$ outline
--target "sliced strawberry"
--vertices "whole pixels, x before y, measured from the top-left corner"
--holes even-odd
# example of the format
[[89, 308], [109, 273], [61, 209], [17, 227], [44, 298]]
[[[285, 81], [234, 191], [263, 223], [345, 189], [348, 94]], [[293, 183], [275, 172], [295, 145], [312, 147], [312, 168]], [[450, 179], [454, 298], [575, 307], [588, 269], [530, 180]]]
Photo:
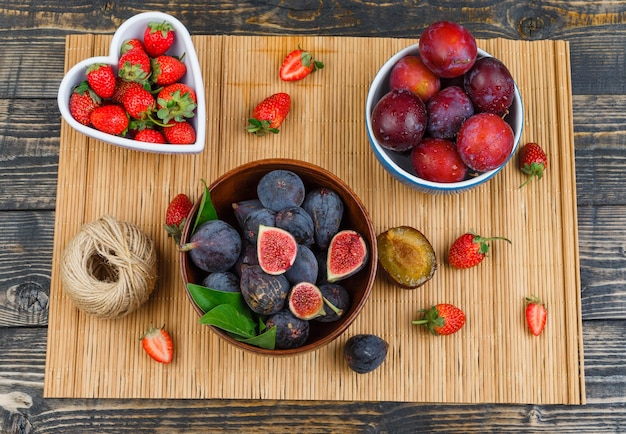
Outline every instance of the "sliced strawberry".
[[527, 324], [531, 333], [535, 336], [539, 336], [544, 330], [547, 320], [547, 310], [545, 306], [537, 296], [533, 295], [526, 298], [526, 306], [525, 315]]
[[313, 72], [324, 67], [323, 63], [314, 59], [310, 53], [300, 48], [291, 52], [287, 55], [279, 71], [279, 75], [282, 81], [296, 81], [304, 78]]
[[164, 326], [160, 328], [156, 328], [151, 326], [141, 338], [141, 341], [143, 348], [151, 358], [158, 362], [166, 364], [170, 363], [173, 358], [173, 343], [169, 333], [165, 330]]

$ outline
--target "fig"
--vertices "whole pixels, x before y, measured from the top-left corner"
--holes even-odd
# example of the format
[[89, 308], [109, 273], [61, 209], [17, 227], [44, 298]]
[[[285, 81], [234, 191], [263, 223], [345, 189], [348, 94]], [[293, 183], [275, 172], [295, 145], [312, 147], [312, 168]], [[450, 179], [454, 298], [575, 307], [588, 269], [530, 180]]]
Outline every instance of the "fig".
[[387, 342], [378, 336], [370, 334], [358, 334], [349, 338], [346, 342], [344, 348], [344, 358], [351, 369], [357, 373], [362, 374], [371, 372], [380, 366], [386, 358], [389, 346]]
[[267, 173], [262, 177], [257, 185], [257, 195], [264, 207], [270, 209], [275, 212], [279, 211], [290, 206], [300, 206], [304, 200], [305, 194], [305, 187], [301, 178], [294, 172], [287, 170], [276, 169]]
[[302, 245], [298, 245], [297, 255], [293, 264], [284, 274], [287, 279], [292, 285], [304, 281], [314, 283], [316, 282], [318, 275], [319, 265], [316, 257], [312, 250], [306, 246]]
[[298, 248], [295, 238], [288, 232], [279, 228], [260, 225], [258, 230], [257, 249], [257, 254], [260, 267], [267, 273], [273, 275], [278, 275], [282, 274], [290, 268], [296, 259]]
[[362, 269], [365, 265], [369, 257], [369, 253], [367, 245], [363, 237], [357, 232], [353, 230], [344, 230], [339, 232], [332, 238], [327, 254], [327, 281], [331, 283], [341, 280], [353, 275]]
[[304, 320], [310, 320], [320, 316], [327, 315], [324, 306], [325, 302], [322, 294], [319, 288], [315, 285], [309, 282], [300, 282], [292, 287], [289, 296], [288, 302], [289, 310], [298, 318]]
[[241, 228], [243, 228], [244, 222], [246, 217], [253, 211], [264, 207], [258, 199], [250, 199], [234, 203], [232, 205], [235, 217]]
[[189, 252], [190, 259], [199, 268], [207, 272], [213, 272], [226, 271], [234, 265], [240, 254], [242, 242], [241, 237], [237, 231], [230, 225], [226, 222], [221, 220], [210, 220], [200, 225], [193, 234], [188, 243], [181, 246], [181, 250]]
[[377, 239], [379, 263], [389, 278], [396, 284], [404, 288], [413, 289], [421, 286], [432, 278], [437, 268], [437, 262], [434, 250], [428, 239], [417, 229], [407, 226], [397, 226], [389, 229], [378, 235]]
[[229, 292], [240, 292], [240, 285], [239, 278], [234, 274], [228, 271], [223, 272], [216, 272], [212, 273], [205, 277], [202, 283], [203, 286], [220, 291]]
[[277, 212], [275, 220], [275, 226], [288, 231], [292, 234], [298, 243], [307, 246], [313, 245], [314, 241], [314, 223], [309, 213], [299, 206], [291, 206]]
[[270, 275], [266, 273], [257, 265], [242, 265], [242, 275], [240, 281], [240, 288], [243, 298], [253, 312], [263, 315], [270, 315], [278, 312], [285, 307], [290, 287], [288, 282], [283, 275]]
[[328, 188], [321, 187], [311, 190], [306, 195], [302, 207], [312, 218], [314, 226], [314, 235], [315, 243], [322, 251], [327, 249], [333, 236], [338, 232], [343, 217], [344, 209], [344, 205], [342, 200], [336, 192]]
[[258, 265], [257, 246], [251, 243], [244, 239], [242, 242], [242, 246], [240, 255], [235, 264], [233, 268], [237, 275], [240, 277], [242, 273], [242, 265]]
[[324, 298], [325, 303], [331, 309], [326, 309], [326, 315], [315, 318], [316, 321], [325, 322], [332, 322], [341, 318], [350, 306], [351, 300], [348, 291], [343, 287], [338, 284], [322, 284], [319, 288]]
[[257, 240], [259, 227], [260, 225], [271, 226], [275, 226], [275, 221], [276, 213], [273, 211], [266, 208], [258, 208], [260, 209], [251, 210], [244, 219], [243, 228], [242, 226], [244, 239], [253, 244], [256, 244]]
[[295, 317], [289, 310], [285, 309], [269, 317], [266, 323], [266, 327], [269, 329], [276, 326], [276, 333], [275, 344], [277, 348], [287, 349], [299, 347], [305, 343], [309, 335], [309, 322]]

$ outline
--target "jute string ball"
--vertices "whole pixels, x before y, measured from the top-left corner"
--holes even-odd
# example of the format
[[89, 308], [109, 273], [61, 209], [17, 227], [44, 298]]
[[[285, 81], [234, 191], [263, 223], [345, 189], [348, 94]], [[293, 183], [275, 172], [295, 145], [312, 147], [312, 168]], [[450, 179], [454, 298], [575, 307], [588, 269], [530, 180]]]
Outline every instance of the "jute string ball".
[[119, 221], [108, 215], [104, 215], [98, 220], [85, 224], [78, 233], [68, 244], [62, 254], [60, 267], [63, 286], [67, 295], [81, 311], [100, 318], [109, 319], [121, 317], [135, 310], [147, 301], [156, 284], [157, 278], [157, 258], [154, 242], [134, 224]]

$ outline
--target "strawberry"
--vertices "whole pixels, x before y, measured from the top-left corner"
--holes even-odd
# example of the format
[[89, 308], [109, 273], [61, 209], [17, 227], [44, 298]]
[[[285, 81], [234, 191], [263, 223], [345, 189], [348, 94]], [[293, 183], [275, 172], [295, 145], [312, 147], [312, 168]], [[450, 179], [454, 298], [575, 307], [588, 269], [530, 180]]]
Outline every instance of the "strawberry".
[[146, 51], [150, 57], [157, 57], [166, 53], [169, 48], [174, 44], [174, 29], [170, 23], [165, 21], [163, 22], [150, 22], [147, 26], [144, 32], [144, 46]]
[[452, 267], [464, 269], [476, 266], [484, 259], [489, 249], [487, 242], [494, 240], [504, 240], [511, 243], [511, 241], [503, 237], [495, 237], [485, 238], [470, 232], [462, 235], [455, 240], [450, 247], [448, 255], [448, 262]]
[[303, 79], [311, 73], [323, 68], [324, 64], [320, 61], [316, 61], [310, 53], [298, 47], [298, 49], [291, 52], [287, 55], [280, 68], [279, 73], [281, 80], [286, 81], [295, 81]]
[[195, 143], [196, 139], [196, 134], [194, 129], [192, 125], [185, 121], [180, 122], [174, 121], [168, 126], [163, 128], [163, 133], [167, 142], [171, 144], [191, 144]]
[[114, 103], [123, 104], [123, 97], [126, 91], [131, 88], [144, 87], [141, 83], [131, 81], [127, 81], [123, 79], [118, 77], [116, 81], [116, 86], [113, 94], [111, 98]]
[[537, 296], [531, 295], [530, 297], [526, 297], [526, 306], [525, 315], [527, 324], [529, 329], [534, 336], [539, 336], [544, 330], [547, 320], [547, 310], [545, 306]]
[[150, 143], [155, 143], [162, 144], [166, 143], [164, 136], [161, 132], [154, 129], [148, 128], [144, 128], [136, 133], [134, 139], [138, 141]]
[[173, 358], [173, 345], [171, 337], [164, 327], [156, 328], [151, 326], [141, 338], [142, 347], [152, 359], [158, 362], [166, 364], [170, 363]]
[[130, 50], [134, 48], [139, 48], [144, 51], [145, 51], [145, 49], [143, 43], [140, 39], [136, 38], [131, 38], [133, 39], [128, 39], [123, 42], [121, 47], [120, 50], [120, 54], [124, 54]]
[[524, 186], [533, 178], [541, 179], [544, 171], [548, 165], [547, 156], [544, 150], [536, 143], [531, 142], [526, 144], [520, 151], [519, 158], [519, 167], [522, 172], [528, 176], [527, 180], [519, 186], [520, 188]]
[[140, 86], [138, 87], [133, 87], [126, 90], [122, 99], [123, 105], [130, 116], [135, 119], [143, 119], [150, 118], [151, 113], [155, 110], [155, 100], [151, 93]]
[[457, 307], [451, 304], [438, 304], [428, 309], [422, 309], [418, 312], [422, 313], [422, 317], [418, 320], [411, 322], [415, 325], [423, 325], [432, 333], [436, 335], [449, 335], [455, 333], [462, 328], [465, 323], [466, 319], [465, 313]]
[[179, 122], [194, 116], [194, 111], [197, 106], [197, 98], [196, 94], [192, 88], [182, 83], [174, 83], [162, 89], [157, 96], [157, 115], [166, 125], [172, 119]]
[[151, 79], [157, 86], [166, 86], [177, 82], [186, 74], [186, 65], [177, 57], [166, 55], [162, 55], [155, 58], [151, 59], [152, 73]]
[[180, 244], [181, 234], [187, 218], [193, 206], [193, 204], [186, 194], [181, 193], [174, 197], [167, 207], [166, 213], [165, 224], [164, 226], [168, 236], [173, 237], [177, 244]]
[[69, 107], [70, 112], [75, 120], [84, 125], [90, 125], [90, 115], [93, 110], [101, 105], [101, 100], [90, 87], [87, 81], [84, 80], [73, 88], [72, 96], [70, 96]]
[[96, 63], [87, 67], [86, 72], [86, 77], [89, 84], [95, 93], [102, 98], [110, 98], [113, 94], [115, 88], [116, 80], [115, 73], [110, 65], [102, 63]]
[[109, 104], [97, 108], [92, 111], [90, 117], [91, 124], [97, 129], [103, 132], [114, 135], [124, 135], [127, 130], [129, 123], [128, 115], [122, 106], [115, 104]]
[[255, 107], [253, 111], [247, 127], [247, 131], [263, 137], [268, 133], [279, 133], [279, 128], [290, 110], [291, 98], [287, 93], [277, 93], [268, 97], [262, 101]]
[[151, 64], [149, 56], [147, 55], [145, 51], [139, 48], [133, 48], [122, 55], [118, 62], [118, 76], [128, 81], [134, 81], [144, 83], [149, 78], [151, 71]]

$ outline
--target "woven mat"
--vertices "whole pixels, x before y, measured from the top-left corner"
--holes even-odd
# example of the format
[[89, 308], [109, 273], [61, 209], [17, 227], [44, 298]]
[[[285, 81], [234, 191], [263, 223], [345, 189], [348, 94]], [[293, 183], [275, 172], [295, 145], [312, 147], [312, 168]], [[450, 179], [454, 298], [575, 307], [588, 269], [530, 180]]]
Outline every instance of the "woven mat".
[[[379, 66], [395, 51], [417, 41], [385, 38], [194, 36], [194, 41], [204, 74], [208, 130], [206, 148], [200, 155], [174, 156], [141, 153], [111, 146], [86, 138], [62, 124], [44, 397], [138, 398], [216, 398], [438, 402], [455, 403], [585, 403], [570, 72], [568, 42], [560, 41], [527, 42], [500, 40], [478, 41], [481, 47], [507, 63], [521, 90], [526, 113], [522, 142], [537, 141], [548, 150], [550, 166], [544, 179], [518, 190], [524, 176], [511, 163], [487, 185], [458, 196], [429, 196], [412, 190], [395, 181], [381, 169], [369, 149], [364, 127], [364, 105], [369, 83]], [[403, 223], [418, 228], [429, 237], [442, 263], [434, 278], [421, 289], [405, 292], [378, 278], [366, 307], [344, 336], [318, 351], [295, 357], [273, 358], [252, 355], [223, 342], [201, 324], [187, 300], [178, 272], [177, 250], [162, 228], [165, 208], [173, 195], [184, 191], [196, 199], [202, 190], [200, 179], [212, 180], [239, 164], [268, 157], [296, 158], [318, 164], [348, 181], [367, 207], [378, 232]], [[80, 313], [66, 297], [59, 279], [59, 253], [83, 225], [107, 213], [140, 226], [158, 244], [160, 281], [152, 299], [133, 314], [118, 320], [98, 320]], [[495, 243], [486, 262], [471, 270], [454, 270], [443, 264], [446, 248], [456, 236], [469, 229], [510, 238], [513, 245]], [[275, 91], [288, 91], [293, 97], [293, 107], [279, 135], [257, 139], [245, 133], [244, 125], [254, 104]], [[388, 358], [379, 370], [360, 376], [349, 370], [342, 358], [344, 340], [357, 333], [375, 333], [391, 343]], [[438, 302], [452, 302], [465, 309], [469, 321], [459, 334], [437, 338], [410, 324], [419, 309]], [[326, 68], [299, 83], [281, 83], [276, 73], [284, 55], [299, 44], [325, 62]], [[167, 324], [176, 346], [175, 360], [169, 365], [156, 364], [143, 353], [138, 339], [149, 324]], [[84, 58], [107, 53], [110, 36], [68, 36], [66, 51], [66, 69]], [[532, 337], [526, 330], [523, 313], [524, 297], [535, 292], [548, 303], [549, 323], [542, 337]]]

